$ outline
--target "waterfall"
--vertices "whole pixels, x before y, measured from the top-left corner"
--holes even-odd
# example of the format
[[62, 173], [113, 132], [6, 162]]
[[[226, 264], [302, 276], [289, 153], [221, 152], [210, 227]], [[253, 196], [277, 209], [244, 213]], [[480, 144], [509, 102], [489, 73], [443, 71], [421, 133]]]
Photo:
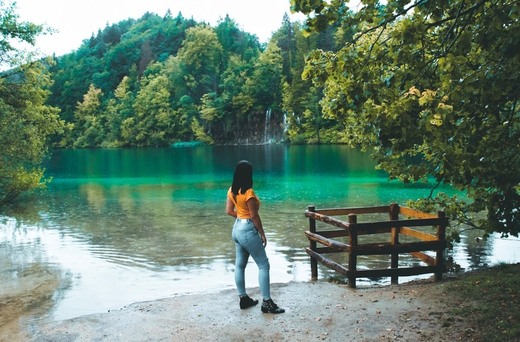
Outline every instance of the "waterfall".
[[[283, 119], [283, 133], [287, 133], [288, 129], [289, 124], [288, 126], [287, 114], [285, 113], [284, 112]], [[294, 114], [293, 115], [294, 117]]]
[[273, 137], [272, 138], [271, 125], [271, 108], [267, 109], [265, 116], [264, 133], [263, 142], [264, 144], [268, 144], [272, 143]]

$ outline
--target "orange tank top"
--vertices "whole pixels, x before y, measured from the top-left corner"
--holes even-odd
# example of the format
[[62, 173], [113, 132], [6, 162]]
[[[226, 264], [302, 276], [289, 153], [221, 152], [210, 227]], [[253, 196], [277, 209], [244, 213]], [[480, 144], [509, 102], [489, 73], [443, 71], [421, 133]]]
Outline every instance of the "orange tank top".
[[257, 201], [259, 207], [260, 201], [254, 192], [253, 189], [249, 189], [244, 193], [239, 192], [236, 196], [232, 193], [231, 188], [228, 191], [228, 196], [233, 203], [234, 203], [237, 214], [237, 218], [241, 218], [246, 219], [251, 218], [251, 213], [250, 215], [248, 204], [247, 206], [247, 201], [251, 199]]

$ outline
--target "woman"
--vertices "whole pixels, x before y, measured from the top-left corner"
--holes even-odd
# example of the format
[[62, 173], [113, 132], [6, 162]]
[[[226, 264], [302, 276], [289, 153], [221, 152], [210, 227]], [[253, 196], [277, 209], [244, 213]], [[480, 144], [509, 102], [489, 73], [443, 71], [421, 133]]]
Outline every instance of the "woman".
[[259, 268], [259, 284], [263, 299], [261, 310], [264, 313], [272, 313], [276, 314], [285, 312], [285, 310], [278, 307], [273, 301], [270, 296], [270, 279], [269, 272], [270, 266], [268, 258], [265, 251], [267, 240], [258, 211], [259, 211], [260, 202], [253, 190], [253, 169], [251, 164], [247, 161], [243, 160], [238, 163], [235, 168], [232, 185], [227, 194], [226, 209], [226, 213], [231, 216], [236, 218], [232, 232], [232, 237], [236, 246], [236, 256], [235, 281], [240, 298], [240, 308], [245, 309], [258, 304], [258, 300], [253, 300], [247, 295], [245, 287], [245, 270], [250, 254]]

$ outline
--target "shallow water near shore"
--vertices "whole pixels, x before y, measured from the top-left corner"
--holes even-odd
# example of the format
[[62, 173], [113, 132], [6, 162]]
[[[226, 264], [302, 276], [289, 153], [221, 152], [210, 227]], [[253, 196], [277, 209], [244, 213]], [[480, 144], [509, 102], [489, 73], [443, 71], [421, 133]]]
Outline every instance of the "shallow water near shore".
[[[86, 150], [57, 150], [47, 164], [47, 173], [53, 179], [46, 189], [16, 207], [7, 209], [0, 214], [0, 280], [4, 285], [0, 291], [0, 298], [8, 298], [7, 304], [22, 306], [26, 324], [40, 320], [59, 320], [117, 309], [132, 303], [190, 293], [209, 292], [233, 288], [234, 250], [230, 235], [233, 219], [224, 213], [226, 191], [230, 184], [234, 165], [241, 159], [250, 159], [255, 169], [255, 189], [262, 202], [261, 213], [268, 239], [267, 252], [270, 258], [272, 283], [310, 280], [309, 258], [304, 249], [308, 244], [303, 232], [308, 229], [308, 222], [303, 213], [309, 204], [319, 208], [385, 205], [394, 202], [405, 204], [406, 200], [427, 196], [430, 190], [429, 185], [404, 186], [396, 182], [389, 182], [384, 173], [377, 171], [367, 155], [343, 146], [298, 146], [266, 145], [148, 149]], [[488, 266], [501, 262], [520, 262], [520, 240], [494, 237], [486, 241], [478, 240], [478, 234], [465, 236], [449, 253], [457, 267], [467, 270]], [[387, 267], [388, 261], [371, 257], [358, 261], [360, 267]], [[247, 286], [257, 287], [257, 270], [252, 262], [247, 270]], [[357, 286], [385, 285], [389, 279], [360, 279]], [[320, 267], [320, 280], [326, 280], [339, 277], [336, 273]], [[402, 257], [401, 264], [415, 264], [415, 259]], [[36, 294], [18, 302], [11, 298], [20, 298], [28, 293]], [[415, 277], [399, 278], [402, 283]]]

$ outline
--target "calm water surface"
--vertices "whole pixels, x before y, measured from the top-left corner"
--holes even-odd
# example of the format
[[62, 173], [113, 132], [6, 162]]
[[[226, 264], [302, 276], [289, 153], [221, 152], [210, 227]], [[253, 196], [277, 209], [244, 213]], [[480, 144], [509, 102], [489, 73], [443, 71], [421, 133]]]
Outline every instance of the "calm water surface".
[[[310, 277], [309, 258], [303, 249], [308, 243], [303, 233], [309, 224], [302, 212], [312, 203], [316, 208], [381, 205], [426, 196], [430, 190], [427, 185], [406, 186], [388, 181], [385, 174], [374, 169], [374, 165], [365, 154], [340, 146], [293, 146], [268, 145], [150, 149], [70, 150], [56, 151], [46, 167], [53, 180], [45, 191], [18, 207], [0, 215], [0, 274], [5, 284], [15, 286], [21, 272], [58, 272], [60, 281], [55, 289], [50, 306], [42, 316], [48, 319], [63, 319], [116, 309], [134, 302], [173, 296], [177, 294], [202, 292], [233, 288], [234, 250], [230, 235], [233, 219], [224, 213], [226, 193], [231, 181], [234, 166], [238, 160], [249, 159], [254, 165], [254, 187], [262, 202], [261, 213], [268, 239], [267, 248], [271, 263], [271, 282], [308, 281]], [[520, 244], [518, 240], [493, 239], [477, 243], [474, 236], [463, 236], [463, 240], [450, 254], [463, 269], [472, 269], [503, 261], [510, 262], [520, 261]], [[252, 263], [247, 271], [248, 286], [257, 287], [256, 267]], [[362, 268], [388, 263], [372, 258], [358, 262]], [[320, 279], [328, 279], [338, 275], [320, 266]], [[388, 282], [387, 279], [359, 280], [359, 286]], [[404, 258], [403, 263], [415, 262]], [[400, 278], [401, 283], [410, 278]]]

